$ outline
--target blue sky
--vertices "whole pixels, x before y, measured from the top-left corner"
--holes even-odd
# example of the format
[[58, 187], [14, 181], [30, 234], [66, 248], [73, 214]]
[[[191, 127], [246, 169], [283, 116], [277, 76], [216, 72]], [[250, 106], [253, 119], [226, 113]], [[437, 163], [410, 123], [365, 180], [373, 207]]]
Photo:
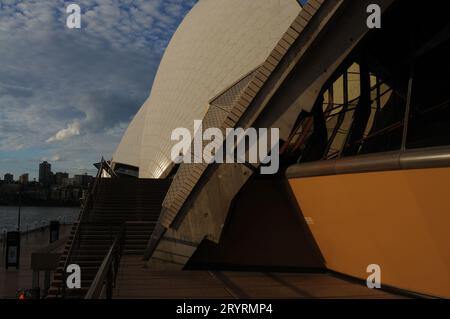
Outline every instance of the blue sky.
[[[24, 172], [30, 173], [30, 178], [37, 178], [38, 163], [45, 159], [52, 163], [54, 171], [66, 171], [72, 174], [88, 172], [94, 174], [92, 163], [98, 161], [100, 156], [110, 157], [133, 116], [148, 96], [156, 70], [165, 48], [177, 26], [197, 0], [81, 0], [75, 1], [53, 0], [0, 0], [0, 177], [9, 171], [17, 177]], [[71, 3], [80, 4], [83, 13], [81, 30], [66, 29], [66, 6]]]

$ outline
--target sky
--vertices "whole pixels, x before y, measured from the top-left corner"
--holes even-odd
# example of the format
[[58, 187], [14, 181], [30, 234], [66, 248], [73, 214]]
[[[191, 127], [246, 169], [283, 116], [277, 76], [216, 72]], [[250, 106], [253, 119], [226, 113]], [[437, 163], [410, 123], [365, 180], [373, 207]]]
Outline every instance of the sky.
[[[71, 174], [96, 173], [92, 164], [99, 161], [101, 156], [110, 158], [134, 115], [149, 95], [155, 74], [167, 44], [181, 21], [198, 0], [0, 0], [0, 180], [7, 173], [13, 173], [16, 181], [21, 174], [29, 173], [31, 180], [38, 177], [38, 164], [45, 159], [51, 163], [53, 172], [64, 171]], [[67, 16], [66, 9], [72, 3], [78, 4], [82, 9], [81, 29], [69, 29], [66, 25]]]
[[[37, 178], [39, 162], [46, 160], [52, 164], [52, 172], [65, 171], [71, 174], [96, 173], [92, 163], [99, 161], [101, 156], [110, 158], [132, 118], [148, 96], [163, 52], [178, 25], [197, 0], [0, 0], [0, 179], [6, 173], [13, 173], [16, 180], [22, 173], [30, 173], [30, 179]], [[66, 25], [67, 16], [66, 7], [72, 3], [79, 4], [82, 10], [82, 29], [69, 29]]]

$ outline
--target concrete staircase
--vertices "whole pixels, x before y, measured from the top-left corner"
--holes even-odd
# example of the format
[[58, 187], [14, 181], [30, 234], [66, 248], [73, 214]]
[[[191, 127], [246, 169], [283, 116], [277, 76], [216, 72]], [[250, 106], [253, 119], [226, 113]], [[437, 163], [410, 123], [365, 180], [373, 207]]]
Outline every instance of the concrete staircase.
[[[57, 269], [54, 274], [54, 278], [47, 298], [83, 298], [90, 286], [111, 245], [122, 226], [126, 222], [123, 251], [123, 255], [142, 256], [160, 214], [162, 202], [170, 185], [170, 180], [119, 178], [103, 179], [99, 180], [97, 192], [93, 199], [93, 207], [86, 212], [82, 222], [78, 222], [74, 225]], [[66, 289], [63, 294], [63, 268], [68, 259], [68, 264], [76, 264], [81, 267], [82, 289]], [[78, 230], [79, 236], [74, 236]], [[71, 253], [70, 248], [73, 242], [73, 246]]]

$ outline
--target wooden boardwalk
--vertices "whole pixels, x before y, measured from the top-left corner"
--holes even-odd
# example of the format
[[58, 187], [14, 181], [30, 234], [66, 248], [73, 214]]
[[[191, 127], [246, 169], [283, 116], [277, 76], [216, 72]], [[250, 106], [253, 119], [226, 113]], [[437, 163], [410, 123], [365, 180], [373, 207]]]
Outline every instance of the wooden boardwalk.
[[[0, 299], [9, 298], [16, 298], [17, 292], [20, 289], [28, 289], [32, 287], [32, 280], [31, 257], [32, 253], [49, 245], [49, 229], [47, 226], [43, 231], [39, 230], [31, 232], [27, 234], [22, 234], [21, 243], [20, 269], [13, 268], [5, 269], [5, 252], [2, 243], [0, 243]], [[72, 226], [70, 225], [61, 225], [60, 234], [60, 241], [64, 243], [69, 233]], [[65, 246], [61, 245], [61, 251]]]
[[221, 299], [286, 298], [366, 298], [383, 299], [402, 298], [399, 296], [390, 294], [383, 291], [369, 289], [365, 286], [342, 279], [329, 274], [276, 273], [248, 272], [222, 272], [200, 271], [156, 271], [144, 268], [140, 257], [130, 256], [124, 256], [119, 271], [116, 287], [114, 291], [114, 298], [127, 299], [170, 299], [174, 298], [187, 299], [211, 299], [216, 298]]

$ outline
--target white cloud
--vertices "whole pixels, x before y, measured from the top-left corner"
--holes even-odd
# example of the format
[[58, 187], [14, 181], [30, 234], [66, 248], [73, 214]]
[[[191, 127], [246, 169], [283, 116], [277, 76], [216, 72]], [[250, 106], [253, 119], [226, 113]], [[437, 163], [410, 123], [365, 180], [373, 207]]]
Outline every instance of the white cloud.
[[71, 123], [73, 124], [69, 124], [67, 128], [59, 131], [53, 136], [46, 140], [46, 143], [51, 143], [57, 141], [62, 141], [70, 138], [76, 136], [80, 135], [80, 123], [76, 122]]

